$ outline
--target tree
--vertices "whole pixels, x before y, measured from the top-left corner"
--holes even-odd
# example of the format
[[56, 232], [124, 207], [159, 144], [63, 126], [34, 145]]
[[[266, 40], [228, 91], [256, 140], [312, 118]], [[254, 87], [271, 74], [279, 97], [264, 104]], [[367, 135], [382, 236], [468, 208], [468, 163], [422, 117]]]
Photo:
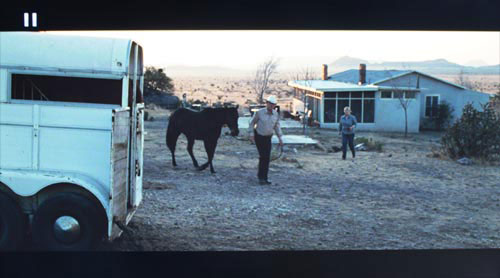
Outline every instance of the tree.
[[[304, 81], [304, 86], [309, 87], [312, 85], [312, 80], [317, 79], [312, 70], [308, 67], [307, 67], [291, 75], [291, 79], [297, 81]], [[302, 95], [298, 96], [302, 99], [303, 105], [303, 132], [304, 136], [306, 134], [307, 116], [307, 112], [308, 105], [307, 100], [306, 93], [307, 92], [303, 91]], [[297, 95], [294, 96], [297, 97]]]
[[479, 86], [478, 86], [472, 82], [469, 78], [465, 76], [465, 73], [463, 69], [461, 69], [458, 75], [455, 79], [455, 83], [459, 85], [467, 88], [471, 90], [478, 90], [479, 88]]
[[172, 82], [172, 79], [167, 76], [162, 68], [156, 68], [153, 66], [147, 66], [144, 76], [144, 81], [145, 89], [153, 90], [163, 92], [170, 92], [174, 90], [174, 86]]
[[271, 92], [269, 86], [269, 82], [273, 74], [276, 73], [276, 69], [278, 65], [278, 59], [274, 58], [275, 57], [270, 57], [260, 65], [256, 71], [255, 76], [253, 83], [253, 89], [257, 97], [257, 102], [262, 104], [264, 101], [264, 94]]
[[412, 98], [407, 98], [407, 94], [416, 94], [413, 92], [406, 91], [404, 92], [395, 92], [397, 95], [399, 101], [400, 107], [404, 110], [405, 118], [405, 131], [404, 136], [406, 139], [408, 132], [408, 109], [410, 105], [412, 102]]
[[[404, 110], [405, 122], [405, 131], [404, 136], [406, 139], [408, 132], [408, 109], [415, 100], [416, 96], [416, 92], [409, 89], [414, 86], [412, 86], [412, 80], [411, 75], [409, 75], [407, 81], [403, 84], [405, 88], [400, 88], [403, 87], [396, 83], [395, 79], [390, 79], [389, 83], [390, 83], [393, 90], [393, 98], [398, 98], [398, 107]], [[416, 78], [415, 89], [419, 89], [420, 85], [420, 75], [416, 72]]]

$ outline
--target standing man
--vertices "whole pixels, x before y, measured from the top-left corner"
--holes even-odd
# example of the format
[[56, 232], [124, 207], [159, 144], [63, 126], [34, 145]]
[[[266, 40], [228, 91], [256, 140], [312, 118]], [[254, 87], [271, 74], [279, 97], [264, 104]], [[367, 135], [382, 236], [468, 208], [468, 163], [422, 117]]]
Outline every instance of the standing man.
[[272, 184], [268, 179], [268, 175], [271, 151], [271, 139], [274, 131], [278, 137], [280, 146], [283, 146], [282, 137], [282, 133], [279, 121], [279, 113], [274, 110], [277, 103], [276, 97], [272, 95], [266, 99], [266, 108], [259, 109], [255, 114], [249, 125], [250, 139], [256, 146], [259, 153], [259, 165], [258, 174], [259, 184], [264, 185], [268, 185]]
[[183, 108], [187, 108], [188, 106], [187, 100], [187, 96], [185, 92], [182, 96], [182, 106]]
[[342, 134], [342, 159], [346, 160], [347, 142], [352, 153], [353, 160], [355, 158], [354, 139], [354, 128], [356, 127], [357, 121], [355, 116], [351, 114], [350, 107], [346, 106], [344, 109], [344, 114], [341, 118], [339, 122], [339, 134]]

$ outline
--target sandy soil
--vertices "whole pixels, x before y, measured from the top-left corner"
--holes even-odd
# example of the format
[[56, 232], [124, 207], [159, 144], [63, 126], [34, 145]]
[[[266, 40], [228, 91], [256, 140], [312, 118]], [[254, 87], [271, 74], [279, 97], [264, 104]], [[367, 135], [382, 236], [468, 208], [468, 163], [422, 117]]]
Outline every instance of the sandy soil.
[[[474, 87], [471, 89], [477, 90], [488, 93], [493, 94], [500, 92], [500, 75], [474, 75], [470, 74], [468, 75], [464, 75], [464, 79]], [[458, 81], [458, 75], [437, 75], [437, 77], [441, 78], [450, 82], [458, 84], [457, 79]]]
[[[357, 136], [371, 137], [385, 143], [384, 152], [358, 152], [356, 159], [343, 161], [340, 153], [329, 153], [314, 147], [291, 146], [286, 148], [281, 158], [272, 162], [269, 175], [274, 185], [266, 186], [258, 185], [256, 176], [258, 157], [257, 149], [245, 139], [246, 130], [239, 130], [244, 135], [239, 139], [221, 135], [214, 160], [215, 175], [207, 170], [200, 172], [195, 170], [186, 150], [186, 138], [181, 136], [177, 146], [177, 168], [172, 167], [170, 154], [165, 145], [165, 134], [167, 123], [167, 110], [150, 111], [156, 121], [146, 122], [144, 166], [144, 201], [129, 225], [129, 230], [114, 242], [101, 245], [99, 250], [134, 251], [204, 250], [286, 250], [411, 249], [490, 248], [500, 248], [500, 167], [479, 165], [463, 166], [453, 161], [427, 157], [432, 149], [438, 147], [440, 133], [421, 133], [405, 138], [398, 134], [358, 133]], [[340, 139], [335, 131], [314, 129], [309, 134], [328, 148], [340, 145]], [[194, 152], [200, 164], [207, 160], [202, 141], [195, 141]], [[283, 130], [287, 134], [300, 134], [302, 130]]]

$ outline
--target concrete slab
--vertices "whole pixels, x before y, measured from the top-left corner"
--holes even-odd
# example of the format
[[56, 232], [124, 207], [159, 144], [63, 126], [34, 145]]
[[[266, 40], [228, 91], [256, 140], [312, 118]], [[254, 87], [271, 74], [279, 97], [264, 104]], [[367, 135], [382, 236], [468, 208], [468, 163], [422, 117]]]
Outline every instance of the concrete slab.
[[[318, 141], [306, 136], [302, 135], [283, 135], [282, 137], [283, 143], [284, 145], [289, 144], [291, 145], [296, 144], [302, 144], [300, 145], [309, 144], [316, 144], [319, 142]], [[273, 135], [272, 140], [272, 144], [277, 144], [279, 141], [276, 135]]]
[[[280, 122], [281, 128], [301, 128], [302, 126], [300, 123], [300, 122], [292, 120], [285, 120], [281, 119]], [[251, 121], [252, 117], [239, 117], [238, 120], [238, 127], [244, 129], [248, 129], [250, 121]]]

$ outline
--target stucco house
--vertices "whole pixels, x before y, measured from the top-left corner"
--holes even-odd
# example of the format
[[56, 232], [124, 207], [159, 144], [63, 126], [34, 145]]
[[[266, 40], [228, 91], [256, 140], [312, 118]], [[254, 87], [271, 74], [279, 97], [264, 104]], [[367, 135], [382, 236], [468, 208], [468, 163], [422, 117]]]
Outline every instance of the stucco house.
[[436, 115], [439, 103], [447, 102], [453, 109], [452, 122], [460, 117], [464, 106], [468, 103], [472, 103], [477, 109], [481, 109], [481, 104], [488, 102], [490, 98], [489, 94], [470, 90], [464, 87], [415, 70], [366, 70], [366, 65], [361, 64], [359, 70], [349, 70], [328, 76], [327, 66], [323, 65], [322, 80], [297, 80], [288, 82], [289, 86], [295, 88], [295, 95], [292, 106], [297, 110], [302, 110], [304, 95], [306, 100], [306, 106], [311, 112], [311, 117], [319, 123], [320, 127], [331, 128], [337, 128], [339, 119], [345, 106], [350, 106], [353, 114], [358, 118], [358, 130], [405, 132], [405, 113], [401, 103], [407, 107], [408, 127], [408, 132], [416, 132], [430, 123], [430, 119]]

